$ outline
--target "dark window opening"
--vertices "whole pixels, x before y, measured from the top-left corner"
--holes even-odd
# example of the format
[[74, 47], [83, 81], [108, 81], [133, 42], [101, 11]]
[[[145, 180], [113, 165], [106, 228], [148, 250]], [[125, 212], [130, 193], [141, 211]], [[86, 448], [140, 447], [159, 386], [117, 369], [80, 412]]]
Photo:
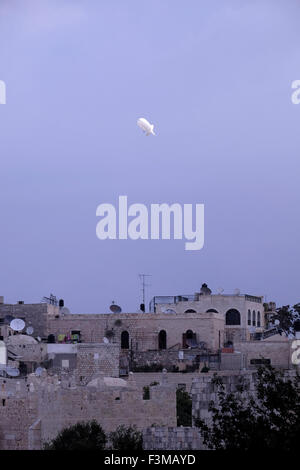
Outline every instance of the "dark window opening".
[[121, 349], [129, 349], [129, 335], [128, 331], [123, 331], [121, 334]]
[[162, 350], [166, 349], [167, 345], [167, 335], [165, 330], [161, 330], [159, 333], [158, 341], [159, 343], [159, 349]]
[[196, 333], [195, 333], [191, 330], [187, 330], [182, 336], [182, 344], [183, 348], [195, 347], [197, 346]]
[[240, 312], [237, 310], [235, 309], [231, 309], [226, 312], [226, 325], [240, 325]]

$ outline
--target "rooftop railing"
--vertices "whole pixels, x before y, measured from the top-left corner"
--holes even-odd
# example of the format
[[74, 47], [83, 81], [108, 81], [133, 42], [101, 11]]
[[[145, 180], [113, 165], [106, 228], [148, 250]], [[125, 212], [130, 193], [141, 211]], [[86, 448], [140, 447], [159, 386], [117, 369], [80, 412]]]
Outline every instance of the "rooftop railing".
[[[194, 294], [181, 295], [173, 296], [156, 296], [152, 298], [149, 304], [149, 312], [156, 312], [156, 305], [163, 304], [175, 304], [181, 302], [188, 302], [199, 301], [202, 296], [199, 292]], [[246, 294], [245, 295], [237, 294], [213, 294], [213, 295], [225, 297], [243, 297], [245, 300], [257, 303], [262, 303], [262, 297], [254, 296]]]

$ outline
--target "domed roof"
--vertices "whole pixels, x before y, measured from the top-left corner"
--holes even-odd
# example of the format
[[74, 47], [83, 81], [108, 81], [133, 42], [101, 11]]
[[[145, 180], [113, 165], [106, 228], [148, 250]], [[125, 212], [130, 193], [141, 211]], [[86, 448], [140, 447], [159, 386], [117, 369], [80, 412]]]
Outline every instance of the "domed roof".
[[115, 387], [120, 388], [127, 387], [127, 382], [124, 380], [119, 378], [111, 377], [97, 377], [93, 379], [86, 385], [89, 387], [94, 387], [98, 388], [104, 386], [102, 385], [109, 387]]
[[104, 377], [105, 386], [106, 385], [110, 387], [127, 387], [127, 383], [124, 379], [112, 377]]
[[34, 344], [38, 344], [38, 342], [32, 337], [28, 335], [25, 335], [19, 334], [17, 335], [9, 336], [7, 339], [7, 345], [13, 346]]

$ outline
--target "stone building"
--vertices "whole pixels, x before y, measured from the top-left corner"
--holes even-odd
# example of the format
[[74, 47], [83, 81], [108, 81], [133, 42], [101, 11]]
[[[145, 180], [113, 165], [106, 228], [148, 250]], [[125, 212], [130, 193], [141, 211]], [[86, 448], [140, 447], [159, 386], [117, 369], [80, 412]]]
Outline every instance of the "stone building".
[[[275, 304], [270, 305], [266, 319], [262, 296], [213, 294], [204, 283], [199, 292], [192, 295], [153, 297], [148, 313], [141, 311], [137, 313], [70, 314], [63, 306], [63, 302], [24, 304], [21, 300], [16, 304], [6, 304], [0, 296], [0, 346], [7, 348], [7, 364], [0, 365], [0, 449], [40, 449], [44, 442], [55, 437], [62, 427], [96, 418], [108, 433], [120, 424], [133, 425], [144, 431], [146, 449], [196, 449], [202, 446], [201, 436], [195, 428], [184, 429], [176, 427], [176, 388], [184, 388], [193, 396], [193, 417], [206, 417], [208, 399], [212, 399], [211, 378], [214, 372], [222, 375], [229, 388], [234, 386], [242, 375], [250, 379], [258, 364], [267, 363], [291, 371], [294, 367], [291, 363], [291, 340], [280, 334], [278, 328], [268, 323]], [[22, 318], [26, 324], [22, 331], [15, 331], [9, 326], [13, 318]], [[14, 373], [21, 372], [19, 377], [11, 378], [6, 366], [14, 367]], [[150, 399], [145, 399], [142, 387], [149, 387]]]
[[120, 344], [122, 349], [130, 349], [143, 351], [159, 349], [181, 348], [203, 344], [209, 349], [216, 350], [224, 346], [224, 342], [249, 339], [251, 332], [262, 332], [265, 327], [263, 300], [262, 296], [213, 294], [204, 283], [199, 292], [192, 295], [169, 296], [155, 297], [151, 300], [149, 313], [69, 314], [64, 314], [62, 309], [57, 306], [45, 303], [35, 304], [25, 304], [21, 302], [15, 305], [0, 303], [0, 330], [7, 316], [24, 319], [27, 325], [34, 327], [34, 335], [43, 338], [53, 335], [55, 343], [61, 338], [74, 335], [79, 335], [81, 342], [96, 343], [102, 342], [104, 336], [109, 337], [110, 341]]

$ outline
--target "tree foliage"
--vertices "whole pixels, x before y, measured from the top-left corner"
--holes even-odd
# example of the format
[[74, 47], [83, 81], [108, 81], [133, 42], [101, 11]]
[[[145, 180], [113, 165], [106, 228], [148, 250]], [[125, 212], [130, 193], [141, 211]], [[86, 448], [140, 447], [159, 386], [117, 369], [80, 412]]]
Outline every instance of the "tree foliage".
[[110, 440], [112, 444], [112, 449], [120, 451], [137, 451], [143, 449], [143, 438], [142, 433], [137, 430], [135, 426], [131, 426], [127, 427], [121, 424], [114, 432], [110, 433]]
[[288, 305], [277, 308], [275, 312], [269, 316], [269, 320], [273, 322], [278, 321], [279, 323], [279, 327], [287, 336], [295, 333], [295, 322], [300, 319], [300, 302], [292, 307]]
[[64, 429], [58, 434], [56, 438], [49, 443], [45, 443], [44, 450], [102, 450], [105, 448], [106, 440], [106, 436], [101, 426], [94, 420], [87, 422], [79, 422], [74, 425]]
[[260, 449], [289, 450], [297, 450], [300, 432], [300, 375], [290, 379], [285, 378], [282, 372], [274, 369], [271, 365], [258, 368], [254, 394], [246, 394], [245, 386], [241, 385], [238, 392], [225, 393], [224, 387], [219, 378], [214, 379], [214, 384], [217, 389], [218, 403], [212, 402], [209, 407], [212, 417], [211, 423], [207, 424], [204, 420], [197, 419], [195, 423], [201, 430], [205, 445], [210, 449], [225, 450], [255, 450]]
[[181, 388], [178, 388], [176, 392], [177, 419], [177, 426], [192, 426], [192, 401], [190, 396], [186, 391]]

